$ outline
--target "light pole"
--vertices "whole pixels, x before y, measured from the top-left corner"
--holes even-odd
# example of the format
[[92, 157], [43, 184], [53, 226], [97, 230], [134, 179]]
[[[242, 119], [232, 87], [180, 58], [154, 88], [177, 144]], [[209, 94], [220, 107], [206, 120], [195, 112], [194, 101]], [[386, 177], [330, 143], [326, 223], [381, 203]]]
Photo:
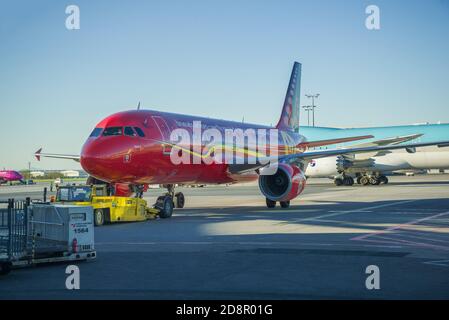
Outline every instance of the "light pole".
[[310, 126], [310, 111], [312, 110], [312, 106], [306, 105], [307, 106], [302, 106], [302, 107], [306, 112], [307, 110], [308, 120], [308, 126]]
[[312, 100], [312, 104], [311, 108], [313, 117], [313, 128], [315, 125], [315, 114], [314, 116], [316, 106], [315, 105], [315, 98], [317, 98], [321, 95], [318, 93], [316, 94], [308, 94], [304, 95], [308, 98], [311, 98]]

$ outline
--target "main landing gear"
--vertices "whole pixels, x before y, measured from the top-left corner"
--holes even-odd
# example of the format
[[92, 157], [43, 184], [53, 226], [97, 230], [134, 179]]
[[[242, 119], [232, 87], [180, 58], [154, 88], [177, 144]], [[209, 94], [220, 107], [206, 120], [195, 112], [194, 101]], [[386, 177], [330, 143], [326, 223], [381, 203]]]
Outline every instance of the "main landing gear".
[[364, 186], [373, 185], [388, 184], [389, 180], [386, 176], [382, 175], [376, 176], [378, 175], [364, 175], [357, 178], [357, 183], [362, 185]]
[[334, 182], [336, 186], [353, 186], [357, 181], [357, 184], [365, 186], [372, 185], [388, 184], [389, 181], [387, 177], [383, 175], [362, 175], [357, 177], [355, 181], [354, 178], [344, 175], [340, 175], [340, 176], [335, 177]]
[[[268, 208], [275, 208], [277, 203], [276, 201], [271, 200], [267, 198], [266, 199], [266, 204]], [[279, 201], [281, 208], [289, 208], [290, 206], [290, 201]]]
[[164, 218], [168, 218], [172, 215], [174, 207], [179, 208], [183, 208], [185, 204], [185, 198], [182, 192], [174, 193], [174, 185], [171, 184], [163, 186], [167, 188], [167, 194], [158, 197], [155, 205], [160, 211], [159, 217]]
[[352, 177], [343, 175], [343, 176], [336, 177], [334, 180], [334, 182], [336, 186], [350, 186], [354, 185], [355, 182], [353, 178]]

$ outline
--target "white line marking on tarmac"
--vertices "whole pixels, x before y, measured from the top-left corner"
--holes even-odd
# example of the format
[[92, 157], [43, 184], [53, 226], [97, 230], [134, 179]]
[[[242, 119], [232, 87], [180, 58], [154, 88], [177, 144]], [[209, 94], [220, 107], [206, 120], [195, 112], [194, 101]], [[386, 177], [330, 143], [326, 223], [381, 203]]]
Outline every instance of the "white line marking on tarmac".
[[317, 221], [322, 218], [324, 218], [333, 217], [350, 213], [363, 212], [372, 212], [372, 210], [377, 209], [393, 206], [409, 203], [416, 202], [420, 200], [406, 200], [404, 201], [399, 201], [397, 202], [384, 204], [370, 207], [363, 208], [344, 211], [337, 212], [329, 214], [322, 215], [320, 216], [307, 218], [296, 220], [294, 221], [296, 222], [309, 221]]
[[435, 260], [437, 261], [432, 261], [424, 262], [424, 264], [427, 264], [440, 266], [449, 267], [449, 260]]
[[449, 243], [449, 241], [437, 239], [427, 237], [423, 237], [415, 235], [415, 233], [411, 234], [407, 233], [401, 233], [397, 235], [400, 236], [412, 238], [423, 240], [426, 240], [434, 242], [438, 242]]
[[[347, 247], [351, 245], [343, 243], [323, 243], [289, 242], [285, 241], [273, 242], [265, 242], [243, 241], [175, 241], [171, 242], [169, 241], [164, 242], [102, 242], [94, 244], [98, 246], [134, 246], [138, 245], [142, 246], [169, 245], [202, 245], [200, 246], [209, 245], [237, 245], [260, 246], [273, 246], [273, 245], [289, 247], [298, 247], [298, 244], [300, 247], [307, 246], [324, 246], [329, 247], [336, 246]], [[373, 248], [371, 247], [382, 248], [391, 248], [393, 249], [402, 248], [404, 247], [395, 243], [394, 245], [381, 245], [369, 244], [361, 245], [362, 247]], [[360, 247], [358, 244], [355, 248]]]
[[[431, 244], [423, 242], [418, 242], [406, 240], [398, 238], [389, 237], [377, 235], [376, 238], [384, 239], [393, 241], [393, 243], [399, 243], [411, 246], [420, 247], [426, 247], [436, 249], [449, 250], [449, 247]], [[371, 242], [371, 240], [362, 239], [359, 241], [366, 241]]]
[[432, 261], [424, 262], [424, 264], [429, 264], [433, 265], [449, 267], [449, 260], [439, 260], [435, 261]]
[[449, 214], [449, 210], [445, 212], [428, 217], [423, 218], [414, 220], [403, 224], [401, 224], [376, 232], [355, 237], [350, 240], [362, 240], [369, 237], [387, 233], [395, 230], [400, 229], [420, 223], [424, 221], [436, 218], [447, 215]]

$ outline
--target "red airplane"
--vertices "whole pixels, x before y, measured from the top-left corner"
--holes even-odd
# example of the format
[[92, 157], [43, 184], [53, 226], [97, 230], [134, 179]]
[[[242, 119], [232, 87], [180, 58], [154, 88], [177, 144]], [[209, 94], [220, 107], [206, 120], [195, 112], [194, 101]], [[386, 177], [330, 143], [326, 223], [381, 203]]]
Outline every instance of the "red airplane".
[[[88, 183], [104, 182], [110, 185], [115, 194], [127, 196], [134, 192], [140, 197], [147, 184], [164, 184], [169, 192], [158, 199], [165, 206], [173, 206], [175, 196], [177, 207], [184, 207], [184, 196], [180, 193], [174, 194], [174, 184], [224, 184], [253, 181], [259, 179], [260, 191], [266, 199], [266, 206], [273, 209], [278, 201], [283, 209], [289, 207], [290, 201], [298, 196], [303, 190], [306, 183], [305, 170], [310, 162], [314, 159], [346, 154], [373, 152], [396, 149], [413, 148], [439, 144], [442, 142], [420, 144], [311, 151], [307, 151], [308, 148], [328, 145], [364, 139], [373, 138], [373, 136], [363, 136], [310, 142], [303, 136], [299, 134], [299, 108], [301, 69], [301, 64], [295, 61], [280, 118], [275, 128], [250, 124], [155, 111], [137, 109], [114, 114], [99, 122], [85, 143], [80, 155], [43, 154], [41, 149], [35, 153], [37, 158], [44, 157], [71, 159], [80, 162], [82, 167], [90, 176]], [[268, 165], [260, 163], [229, 163], [217, 161], [212, 163], [206, 163], [201, 158], [198, 164], [187, 163], [175, 164], [170, 157], [174, 152], [188, 154], [189, 158], [195, 157], [195, 150], [208, 148], [210, 157], [216, 145], [193, 139], [181, 145], [174, 143], [171, 139], [171, 134], [179, 128], [193, 135], [194, 122], [201, 122], [201, 129], [212, 128], [223, 134], [228, 129], [278, 130], [278, 142], [275, 161], [278, 169], [270, 175], [262, 174]], [[238, 150], [234, 149], [238, 158]], [[249, 150], [244, 148], [243, 153]]]

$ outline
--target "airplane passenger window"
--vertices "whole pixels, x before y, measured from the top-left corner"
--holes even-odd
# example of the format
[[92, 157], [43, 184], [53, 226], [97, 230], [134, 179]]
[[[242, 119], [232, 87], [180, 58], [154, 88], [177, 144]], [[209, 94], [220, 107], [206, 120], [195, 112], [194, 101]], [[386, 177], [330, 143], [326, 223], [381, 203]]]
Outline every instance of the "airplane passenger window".
[[125, 135], [128, 136], [132, 136], [134, 137], [138, 135], [136, 133], [132, 127], [125, 127], [124, 132]]
[[121, 127], [108, 127], [110, 128], [106, 128], [103, 133], [103, 136], [121, 136], [123, 133], [123, 128]]
[[92, 132], [90, 136], [91, 137], [98, 137], [101, 133], [103, 129], [104, 128], [95, 128]]
[[138, 127], [134, 127], [134, 128], [139, 136], [141, 137], [145, 137], [145, 135], [142, 129]]

